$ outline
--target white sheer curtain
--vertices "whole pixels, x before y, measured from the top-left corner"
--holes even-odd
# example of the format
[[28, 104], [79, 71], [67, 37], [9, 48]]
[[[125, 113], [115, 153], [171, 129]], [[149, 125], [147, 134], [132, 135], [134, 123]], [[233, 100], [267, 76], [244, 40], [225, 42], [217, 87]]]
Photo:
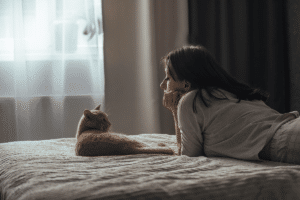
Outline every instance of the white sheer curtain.
[[0, 114], [0, 142], [5, 142], [19, 140], [35, 140], [68, 137], [74, 137], [78, 121], [82, 114], [84, 109], [91, 109], [100, 103], [104, 106], [104, 80], [102, 15], [101, 0], [0, 0]]

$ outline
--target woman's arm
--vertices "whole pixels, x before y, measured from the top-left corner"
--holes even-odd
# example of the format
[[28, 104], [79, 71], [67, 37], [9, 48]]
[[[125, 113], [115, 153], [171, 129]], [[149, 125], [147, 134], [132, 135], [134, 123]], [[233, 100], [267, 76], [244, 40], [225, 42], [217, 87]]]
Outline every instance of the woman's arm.
[[177, 110], [176, 110], [172, 112], [173, 114], [174, 121], [175, 127], [175, 133], [177, 141], [178, 152], [177, 155], [181, 155], [181, 135], [180, 130], [178, 124]]
[[[190, 94], [177, 92], [164, 93], [163, 103], [164, 107], [165, 107], [171, 111], [174, 119], [175, 131], [177, 142], [178, 151], [177, 155], [198, 156], [204, 155], [202, 133], [199, 125], [197, 121], [195, 113], [193, 113], [192, 105], [195, 94], [190, 92]], [[200, 113], [201, 108], [197, 108]]]
[[[205, 156], [204, 151], [203, 147], [204, 147], [202, 135], [202, 131], [198, 121], [199, 115], [202, 115], [202, 111], [201, 107], [197, 107], [197, 114], [193, 112], [193, 107], [192, 107], [194, 96], [195, 98], [195, 93], [193, 92], [183, 96], [178, 105], [177, 114], [175, 118], [176, 122], [175, 129], [176, 127], [177, 142], [181, 143], [179, 144], [180, 150], [180, 155], [186, 155], [191, 157], [200, 156]], [[202, 118], [205, 116], [201, 116]]]

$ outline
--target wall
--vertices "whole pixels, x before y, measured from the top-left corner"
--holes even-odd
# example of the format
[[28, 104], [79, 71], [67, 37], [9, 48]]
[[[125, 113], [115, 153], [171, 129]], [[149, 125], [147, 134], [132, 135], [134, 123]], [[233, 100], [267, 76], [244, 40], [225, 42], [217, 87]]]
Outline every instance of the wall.
[[165, 75], [160, 65], [160, 59], [167, 53], [177, 47], [181, 46], [186, 43], [187, 37], [187, 0], [121, 0], [103, 0], [104, 40], [105, 85], [105, 112], [109, 113], [109, 118], [112, 123], [112, 131], [128, 134], [151, 133], [165, 133], [174, 134], [173, 119], [171, 113], [166, 109], [162, 107], [162, 101], [163, 93], [159, 87], [160, 83]]

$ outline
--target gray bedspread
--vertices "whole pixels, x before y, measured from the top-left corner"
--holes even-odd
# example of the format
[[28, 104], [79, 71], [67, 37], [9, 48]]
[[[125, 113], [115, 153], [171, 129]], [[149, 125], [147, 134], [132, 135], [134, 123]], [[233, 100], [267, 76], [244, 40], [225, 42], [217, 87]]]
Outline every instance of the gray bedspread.
[[[300, 199], [300, 166], [265, 161], [261, 162], [249, 162], [226, 158], [216, 158], [158, 155], [139, 155], [96, 157], [83, 157], [75, 156], [75, 137], [49, 140], [12, 142], [0, 144], [0, 181], [1, 199], [13, 200], [56, 199], [66, 200], [81, 199], [223, 199]], [[150, 147], [156, 147], [158, 143], [163, 142], [176, 151], [175, 136], [163, 134], [141, 134], [129, 137], [145, 143]]]

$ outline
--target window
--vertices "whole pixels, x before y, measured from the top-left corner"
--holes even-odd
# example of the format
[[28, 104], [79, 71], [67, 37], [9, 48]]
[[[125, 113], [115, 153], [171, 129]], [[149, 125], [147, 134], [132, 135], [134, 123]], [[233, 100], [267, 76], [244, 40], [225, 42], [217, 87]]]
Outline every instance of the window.
[[[100, 9], [100, 1], [84, 0], [25, 0], [21, 1], [17, 0], [0, 0], [0, 61], [14, 61], [16, 55], [21, 56], [17, 52], [22, 51], [27, 60], [50, 60], [61, 59], [62, 55], [66, 59], [79, 59], [88, 55], [101, 56], [104, 54], [98, 54], [98, 48], [102, 48], [103, 44], [103, 39], [101, 25], [94, 20], [99, 18], [99, 23], [102, 21], [102, 15], [97, 16], [97, 9]], [[85, 36], [83, 33], [85, 29], [92, 29], [101, 35], [96, 34], [90, 39], [91, 34]]]

